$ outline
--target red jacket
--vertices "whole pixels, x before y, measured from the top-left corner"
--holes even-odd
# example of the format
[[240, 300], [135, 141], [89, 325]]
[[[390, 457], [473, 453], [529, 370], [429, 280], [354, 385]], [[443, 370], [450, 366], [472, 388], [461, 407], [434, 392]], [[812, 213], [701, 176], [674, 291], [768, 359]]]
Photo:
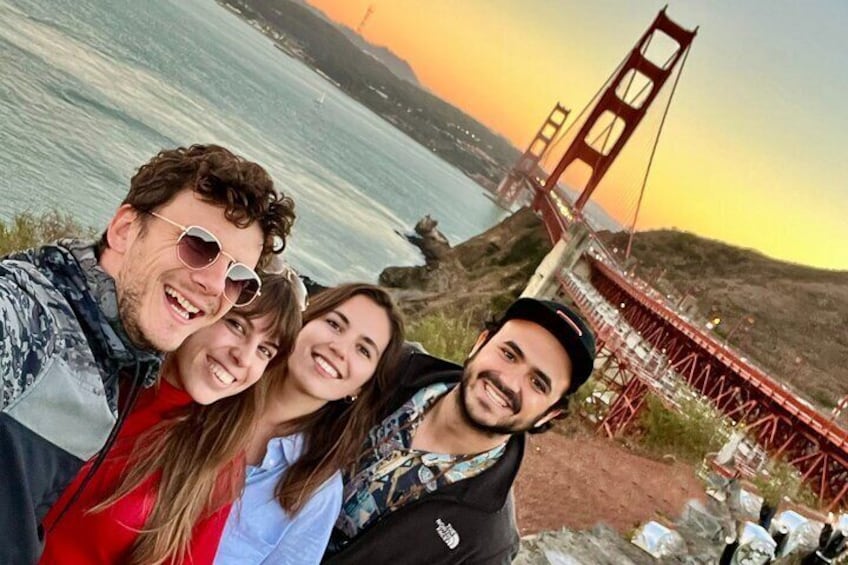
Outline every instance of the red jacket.
[[[123, 478], [127, 459], [140, 435], [174, 411], [190, 405], [193, 401], [188, 394], [162, 380], [158, 390], [153, 387], [142, 392], [133, 411], [127, 418], [109, 454], [77, 500], [54, 525], [61, 511], [76, 491], [90, 468], [91, 460], [87, 463], [48, 513], [43, 524], [46, 535], [46, 543], [40, 564], [85, 565], [125, 563], [138, 534], [150, 515], [155, 500], [158, 475], [154, 475], [107, 509], [99, 512], [87, 513], [88, 509], [103, 501], [116, 490]], [[230, 509], [229, 505], [197, 524], [191, 541], [189, 562], [197, 565], [212, 563]]]

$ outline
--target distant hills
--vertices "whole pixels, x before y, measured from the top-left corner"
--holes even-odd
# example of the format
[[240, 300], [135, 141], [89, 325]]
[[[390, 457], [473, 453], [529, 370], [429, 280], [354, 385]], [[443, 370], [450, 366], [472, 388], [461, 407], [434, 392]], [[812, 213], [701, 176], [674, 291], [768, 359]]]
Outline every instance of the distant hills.
[[[632, 254], [639, 260], [636, 269], [639, 276], [662, 287], [669, 282], [680, 295], [689, 294], [697, 299], [700, 312], [705, 316], [717, 316], [722, 320], [715, 331], [721, 337], [733, 331], [728, 342], [746, 353], [770, 373], [823, 407], [832, 407], [848, 390], [848, 272], [816, 269], [772, 259], [756, 251], [739, 248], [688, 233], [669, 230], [637, 232], [634, 236]], [[627, 233], [600, 234], [609, 245], [624, 249], [627, 243]]]
[[[680, 232], [666, 230], [637, 233], [632, 254], [638, 259], [638, 272], [644, 279], [658, 278], [658, 285], [697, 297], [702, 315], [716, 314], [724, 320], [715, 331], [724, 337], [744, 319], [751, 317], [754, 323], [742, 323], [730, 338], [730, 344], [746, 352], [773, 375], [790, 384], [820, 405], [829, 407], [848, 392], [848, 272], [823, 271], [774, 260], [758, 253]], [[369, 44], [351, 30], [329, 21], [324, 15], [301, 0], [218, 0], [276, 39], [279, 47], [336, 82], [339, 88], [483, 186], [494, 188], [519, 157], [519, 150], [462, 111], [422, 89], [409, 65], [386, 49]], [[507, 281], [501, 278], [504, 262], [483, 266], [494, 280], [486, 298], [500, 305], [532, 272], [531, 262], [521, 263]], [[626, 247], [627, 234], [618, 232], [622, 227], [591, 200], [584, 212], [597, 229], [610, 231], [603, 235], [612, 246]], [[508, 237], [497, 229], [499, 249], [514, 249], [503, 240]], [[528, 228], [535, 251], [538, 227], [530, 221]], [[536, 258], [521, 245], [515, 246], [525, 258]]]
[[392, 51], [385, 47], [381, 46], [377, 46], [365, 40], [353, 30], [345, 26], [339, 26], [340, 31], [353, 43], [359, 47], [363, 52], [373, 57], [384, 65], [397, 77], [423, 89], [412, 67], [403, 59], [395, 55]]
[[396, 76], [420, 88], [424, 88], [420, 83], [413, 69], [406, 61], [384, 46], [376, 45], [367, 41], [353, 29], [333, 21], [320, 10], [310, 4], [305, 0], [291, 0], [295, 3], [305, 7], [341, 31], [350, 41], [364, 52], [372, 56], [383, 64]]
[[[221, 4], [230, 7], [277, 42], [281, 49], [324, 74], [350, 96], [369, 108], [415, 140], [462, 171], [480, 185], [493, 191], [521, 153], [504, 138], [494, 133], [473, 118], [425, 90], [408, 63], [384, 47], [372, 45], [351, 29], [330, 20], [327, 16], [304, 0], [216, 0]], [[623, 227], [597, 203], [590, 201], [584, 212], [595, 229], [619, 230]], [[561, 184], [570, 202], [574, 201], [579, 193]]]
[[[722, 318], [714, 333], [773, 376], [819, 407], [829, 410], [848, 390], [848, 273], [815, 269], [771, 259], [759, 253], [678, 231], [665, 230], [636, 233], [631, 254], [637, 259], [636, 274], [662, 291], [679, 297], [689, 294], [696, 298], [699, 315], [690, 316], [694, 323], [702, 324], [709, 318]], [[395, 288], [396, 296], [413, 324], [426, 315], [442, 313], [461, 320], [468, 319], [471, 328], [498, 313], [519, 294], [550, 246], [542, 221], [530, 210], [524, 207], [489, 230], [453, 247], [438, 267], [388, 267], [380, 276], [381, 283]], [[628, 233], [597, 232], [608, 248], [626, 248]]]
[[341, 90], [373, 111], [428, 149], [456, 167], [481, 185], [491, 189], [495, 187], [520, 156], [520, 152], [506, 140], [460, 110], [421, 88], [414, 73], [407, 63], [393, 55], [386, 49], [370, 45], [352, 31], [330, 22], [318, 11], [301, 1], [285, 0], [217, 0], [266, 33], [288, 54], [301, 60], [336, 83]]

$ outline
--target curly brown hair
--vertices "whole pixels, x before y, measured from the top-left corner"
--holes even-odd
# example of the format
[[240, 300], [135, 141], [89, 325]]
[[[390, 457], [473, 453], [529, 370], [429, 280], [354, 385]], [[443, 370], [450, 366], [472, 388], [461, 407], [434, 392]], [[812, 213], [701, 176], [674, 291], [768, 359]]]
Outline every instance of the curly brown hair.
[[[202, 199], [225, 209], [225, 217], [236, 226], [244, 228], [258, 221], [264, 235], [263, 250], [258, 266], [263, 267], [273, 254], [282, 252], [295, 220], [294, 203], [292, 199], [277, 191], [269, 174], [259, 165], [245, 159], [218, 145], [195, 145], [161, 151], [149, 161], [140, 167], [131, 180], [130, 189], [122, 204], [128, 204], [139, 211], [150, 212], [166, 204], [180, 191], [190, 188]], [[100, 243], [101, 250], [107, 246], [104, 235]]]

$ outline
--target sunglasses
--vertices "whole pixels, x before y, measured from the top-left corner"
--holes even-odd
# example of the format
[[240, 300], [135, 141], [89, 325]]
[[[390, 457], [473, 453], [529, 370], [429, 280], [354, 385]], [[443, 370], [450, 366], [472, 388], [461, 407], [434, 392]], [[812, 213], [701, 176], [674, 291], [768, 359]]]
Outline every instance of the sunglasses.
[[176, 246], [177, 256], [181, 263], [191, 270], [201, 270], [211, 267], [223, 254], [230, 262], [226, 273], [223, 297], [236, 307], [243, 307], [249, 305], [261, 292], [261, 280], [255, 271], [246, 265], [235, 260], [233, 256], [223, 250], [222, 246], [216, 236], [204, 228], [195, 225], [189, 226], [184, 226], [165, 217], [155, 212], [146, 212], [152, 216], [168, 223], [181, 230]]
[[308, 306], [308, 291], [302, 279], [294, 269], [277, 254], [271, 260], [267, 267], [263, 268], [263, 272], [272, 275], [280, 275], [286, 278], [291, 286], [294, 297], [301, 312], [305, 311]]

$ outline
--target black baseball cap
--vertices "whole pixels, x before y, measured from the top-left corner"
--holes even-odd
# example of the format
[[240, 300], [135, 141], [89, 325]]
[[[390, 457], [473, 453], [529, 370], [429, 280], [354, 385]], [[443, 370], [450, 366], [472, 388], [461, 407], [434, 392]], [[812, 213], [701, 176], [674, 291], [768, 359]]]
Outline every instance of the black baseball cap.
[[595, 337], [584, 320], [576, 312], [562, 304], [553, 301], [530, 298], [520, 298], [507, 309], [501, 321], [505, 322], [511, 319], [525, 320], [538, 324], [554, 336], [567, 352], [572, 364], [571, 381], [565, 394], [573, 393], [588, 380], [593, 370], [595, 354]]

